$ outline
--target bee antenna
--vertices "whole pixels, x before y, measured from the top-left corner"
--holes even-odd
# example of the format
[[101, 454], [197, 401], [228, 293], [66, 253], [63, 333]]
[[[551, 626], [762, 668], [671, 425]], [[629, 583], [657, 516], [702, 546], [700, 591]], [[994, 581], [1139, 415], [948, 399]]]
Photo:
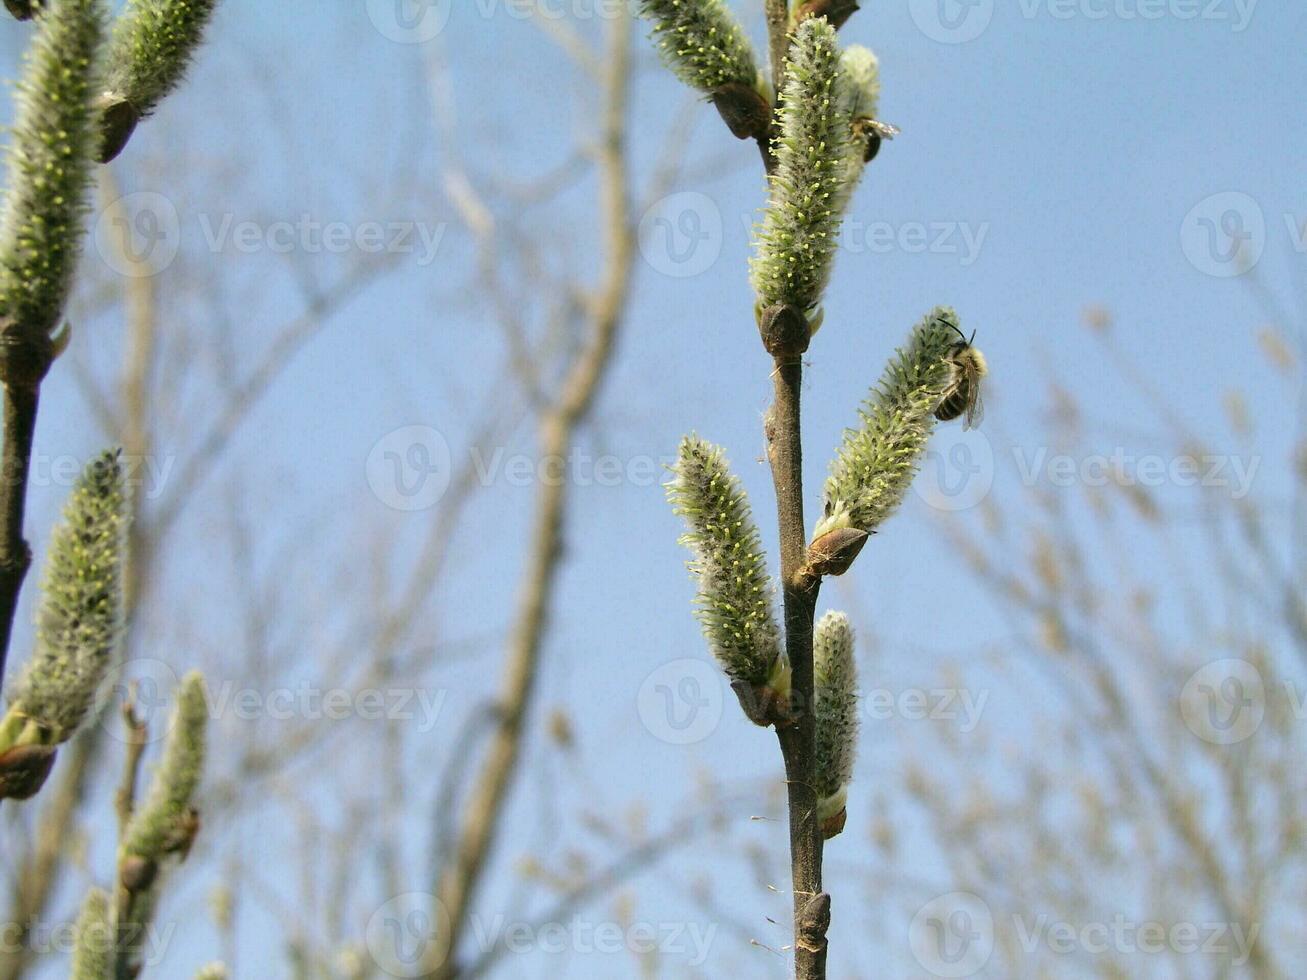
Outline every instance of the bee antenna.
[[973, 333], [968, 341], [968, 345], [971, 345], [974, 341], [975, 336], [977, 331], [973, 329]]
[[955, 331], [964, 342], [965, 343], [969, 343], [965, 334], [956, 324], [949, 322], [948, 326]]

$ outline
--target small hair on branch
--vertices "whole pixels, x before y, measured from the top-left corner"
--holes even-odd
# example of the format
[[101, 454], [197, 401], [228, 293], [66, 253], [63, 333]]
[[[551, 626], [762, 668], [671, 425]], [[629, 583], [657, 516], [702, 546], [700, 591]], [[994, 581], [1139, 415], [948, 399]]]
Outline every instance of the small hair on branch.
[[940, 307], [932, 311], [915, 327], [906, 347], [896, 352], [860, 412], [860, 426], [846, 431], [826, 482], [824, 511], [814, 531], [814, 550], [825, 536], [848, 527], [871, 534], [899, 507], [911, 483], [936, 422], [935, 413], [954, 373], [950, 357], [959, 335], [957, 315], [951, 308]]
[[818, 799], [818, 816], [825, 839], [833, 838], [842, 831], [846, 818], [847, 787], [851, 782], [859, 728], [857, 709], [857, 680], [854, 633], [847, 616], [840, 612], [829, 612], [815, 624], [813, 641], [814, 673], [815, 747], [814, 751], [815, 773], [814, 786]]
[[769, 178], [770, 196], [760, 225], [755, 229], [755, 253], [751, 262], [751, 277], [757, 300], [756, 311], [760, 320], [773, 308], [790, 306], [808, 319], [813, 333], [819, 322], [818, 307], [829, 280], [840, 227], [851, 191], [850, 158], [856, 153], [849, 119], [839, 92], [840, 60], [836, 33], [826, 20], [806, 19], [797, 31], [791, 46], [780, 110], [780, 131], [774, 146], [776, 168]]
[[681, 539], [694, 556], [688, 567], [698, 578], [697, 611], [709, 648], [732, 684], [751, 720], [763, 725], [776, 721], [789, 695], [789, 665], [781, 649], [780, 632], [773, 612], [773, 588], [759, 536], [744, 489], [731, 472], [723, 450], [695, 436], [688, 436], [682, 441], [667, 492], [676, 513], [684, 518], [688, 529]]
[[[53, 749], [71, 738], [88, 716], [107, 671], [115, 659], [123, 631], [123, 579], [129, 511], [125, 474], [118, 449], [102, 453], [86, 467], [65, 505], [62, 522], [52, 531], [37, 612], [35, 652], [8, 693], [9, 707], [0, 723], [0, 797], [24, 798], [37, 792], [53, 762]], [[11, 763], [20, 758], [32, 765], [39, 757], [46, 771], [24, 796], [13, 784], [6, 786], [6, 758]]]
[[[101, 0], [64, 0], [37, 10], [35, 32], [25, 57], [23, 75], [16, 88], [16, 116], [9, 143], [7, 176], [0, 214], [0, 328], [5, 333], [0, 368], [5, 383], [37, 384], [49, 366], [51, 338], [60, 324], [80, 252], [99, 137], [101, 113], [95, 102], [102, 89], [101, 43], [105, 32], [106, 12]], [[45, 353], [15, 364], [16, 346]]]
[[104, 134], [99, 154], [101, 162], [109, 162], [123, 150], [139, 121], [152, 113], [157, 106], [182, 80], [217, 4], [217, 0], [130, 0], [114, 26], [109, 45], [106, 86], [100, 101], [104, 111]]
[[710, 98], [734, 135], [739, 139], [753, 138], [766, 140], [771, 122], [771, 94], [764, 77], [758, 68], [752, 47], [744, 31], [724, 0], [642, 0], [640, 12], [652, 25], [653, 39], [665, 63], [681, 81]]

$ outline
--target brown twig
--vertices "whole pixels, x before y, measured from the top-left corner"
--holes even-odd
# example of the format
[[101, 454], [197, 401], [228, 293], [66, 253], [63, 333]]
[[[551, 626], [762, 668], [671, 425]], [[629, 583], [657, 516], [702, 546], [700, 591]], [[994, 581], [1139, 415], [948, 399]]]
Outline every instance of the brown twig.
[[786, 769], [792, 880], [794, 895], [796, 977], [800, 980], [815, 980], [826, 976], [826, 926], [829, 920], [829, 897], [822, 892], [823, 842], [816, 814], [816, 796], [810, 781], [814, 748], [812, 633], [820, 579], [805, 568], [807, 532], [804, 523], [800, 410], [802, 363], [798, 357], [777, 357], [773, 374], [774, 401], [766, 420], [767, 450], [777, 497], [786, 652], [791, 665], [795, 723], [777, 730]]
[[0, 474], [0, 691], [3, 687], [4, 671], [14, 618], [22, 585], [31, 562], [30, 548], [23, 534], [26, 495], [34, 430], [39, 400], [39, 382], [31, 385], [8, 381], [3, 387], [3, 470]]

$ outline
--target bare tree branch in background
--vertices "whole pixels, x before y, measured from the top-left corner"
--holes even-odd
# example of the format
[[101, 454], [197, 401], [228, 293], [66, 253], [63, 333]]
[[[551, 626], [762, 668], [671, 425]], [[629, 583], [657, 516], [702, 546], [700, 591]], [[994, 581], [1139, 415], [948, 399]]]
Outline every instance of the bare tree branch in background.
[[[1205, 439], [1115, 347], [1111, 318], [1098, 310], [1087, 321], [1102, 342], [1105, 359], [1160, 419], [1161, 435], [1129, 442], [1134, 459], [1156, 456], [1192, 469], [1195, 480], [1159, 494], [1135, 471], [1109, 463], [1104, 483], [1087, 479], [1075, 488], [1032, 487], [1026, 500], [1005, 508], [989, 504], [988, 535], [980, 540], [949, 526], [950, 546], [969, 563], [1015, 634], [1010, 652], [960, 667], [961, 683], [976, 692], [997, 683], [1037, 709], [1026, 725], [1041, 751], [1006, 760], [1008, 779], [996, 780], [1001, 750], [979, 729], [967, 739], [942, 727], [930, 761], [911, 764], [905, 784], [929, 820], [935, 847], [947, 857], [953, 876], [911, 891], [920, 900], [946, 894], [984, 904], [992, 915], [993, 962], [1004, 976], [1274, 978], [1292, 976], [1299, 955], [1298, 928], [1280, 909], [1298, 907], [1307, 891], [1303, 814], [1307, 793], [1301, 762], [1306, 642], [1300, 603], [1307, 570], [1286, 544], [1305, 474], [1299, 464], [1288, 509], [1256, 475], [1255, 424], [1238, 392], [1226, 395], [1229, 435]], [[1067, 387], [1052, 388], [1050, 449], [1082, 461], [1099, 458], [1114, 435], [1089, 420]], [[1301, 366], [1274, 333], [1266, 376], [1286, 394], [1301, 383]], [[1072, 936], [1111, 935], [1105, 948], [1062, 950], [1036, 924], [1067, 923]], [[1159, 941], [1144, 950], [1149, 928]]]

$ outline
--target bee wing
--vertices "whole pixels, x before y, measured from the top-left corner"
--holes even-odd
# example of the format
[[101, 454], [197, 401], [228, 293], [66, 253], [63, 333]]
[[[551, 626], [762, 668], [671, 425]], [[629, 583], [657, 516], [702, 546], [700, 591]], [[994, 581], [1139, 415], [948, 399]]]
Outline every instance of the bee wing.
[[964, 430], [968, 430], [978, 428], [984, 416], [984, 408], [981, 393], [978, 388], [974, 399], [967, 410], [964, 423]]
[[877, 120], [871, 119], [867, 119], [865, 123], [868, 128], [872, 132], [883, 139], [891, 140], [901, 134], [901, 130], [894, 125]]

